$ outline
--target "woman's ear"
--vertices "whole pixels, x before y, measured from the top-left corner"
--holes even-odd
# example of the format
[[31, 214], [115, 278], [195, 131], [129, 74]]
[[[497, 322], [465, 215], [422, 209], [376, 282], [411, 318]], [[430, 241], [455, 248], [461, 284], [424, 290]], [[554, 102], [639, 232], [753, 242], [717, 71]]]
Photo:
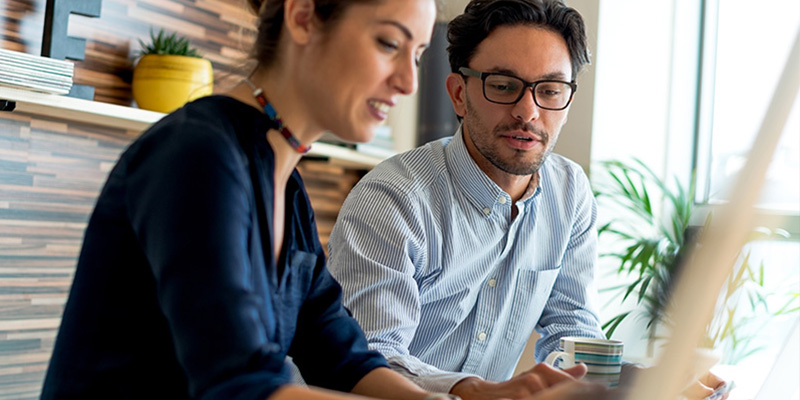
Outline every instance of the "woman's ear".
[[459, 74], [451, 73], [446, 77], [446, 88], [454, 108], [455, 113], [460, 117], [464, 117], [466, 113], [466, 90], [464, 77]]
[[315, 29], [314, 21], [315, 15], [315, 4], [314, 0], [285, 0], [284, 13], [284, 25], [293, 41], [299, 44], [305, 44], [309, 43], [314, 29]]

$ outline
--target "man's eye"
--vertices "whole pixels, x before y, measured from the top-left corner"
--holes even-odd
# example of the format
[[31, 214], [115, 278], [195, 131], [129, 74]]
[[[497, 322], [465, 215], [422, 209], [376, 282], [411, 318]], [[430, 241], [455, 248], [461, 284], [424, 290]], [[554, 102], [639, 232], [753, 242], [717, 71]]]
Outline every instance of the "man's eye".
[[493, 90], [504, 92], [515, 91], [516, 89], [516, 85], [510, 84], [495, 83], [490, 85]]

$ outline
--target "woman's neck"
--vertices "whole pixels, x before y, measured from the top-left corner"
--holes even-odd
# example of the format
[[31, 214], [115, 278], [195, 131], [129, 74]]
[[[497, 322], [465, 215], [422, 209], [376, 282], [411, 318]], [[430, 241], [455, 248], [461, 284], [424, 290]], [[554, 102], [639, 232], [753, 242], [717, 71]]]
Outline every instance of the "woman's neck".
[[[266, 74], [254, 73], [249, 79], [253, 86], [261, 89], [272, 106], [277, 112], [283, 123], [302, 145], [309, 146], [323, 134], [322, 129], [315, 128], [307, 109], [297, 96], [298, 91], [293, 89], [291, 84], [277, 79], [272, 79]], [[276, 183], [285, 184], [302, 156], [278, 130], [272, 129], [266, 133], [266, 137], [275, 154], [275, 175]], [[254, 90], [247, 82], [243, 81], [225, 94], [252, 106], [263, 112], [264, 111], [254, 94]]]

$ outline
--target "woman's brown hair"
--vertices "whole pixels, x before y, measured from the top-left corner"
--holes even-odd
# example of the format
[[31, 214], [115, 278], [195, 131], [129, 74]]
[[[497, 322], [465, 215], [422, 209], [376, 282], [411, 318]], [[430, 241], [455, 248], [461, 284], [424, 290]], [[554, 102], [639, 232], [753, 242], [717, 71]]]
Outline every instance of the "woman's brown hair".
[[[249, 7], [257, 16], [257, 37], [252, 52], [252, 56], [261, 66], [271, 66], [278, 57], [278, 48], [284, 20], [284, 0], [248, 0]], [[347, 9], [354, 4], [376, 3], [382, 0], [315, 0], [315, 14], [323, 29], [329, 30]]]

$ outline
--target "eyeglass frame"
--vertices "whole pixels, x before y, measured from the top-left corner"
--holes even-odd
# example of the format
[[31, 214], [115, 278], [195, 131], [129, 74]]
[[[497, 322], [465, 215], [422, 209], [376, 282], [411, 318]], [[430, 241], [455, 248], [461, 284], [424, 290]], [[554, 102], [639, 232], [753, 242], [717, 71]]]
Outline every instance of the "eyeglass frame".
[[[574, 80], [570, 82], [559, 80], [548, 79], [531, 82], [525, 80], [514, 75], [497, 72], [482, 72], [466, 67], [460, 67], [458, 71], [463, 76], [480, 78], [482, 82], [482, 91], [484, 98], [488, 101], [496, 104], [509, 105], [518, 103], [525, 93], [527, 88], [531, 87], [534, 103], [540, 108], [552, 111], [561, 111], [567, 108], [571, 103], [577, 90], [577, 84]], [[502, 102], [489, 99], [486, 93], [485, 85], [486, 79], [491, 75], [501, 75], [521, 81], [523, 85], [517, 98], [512, 102]], [[539, 83], [551, 82], [562, 83], [568, 85], [572, 91], [565, 105], [560, 108], [551, 108], [540, 105], [537, 99], [535, 89]]]

